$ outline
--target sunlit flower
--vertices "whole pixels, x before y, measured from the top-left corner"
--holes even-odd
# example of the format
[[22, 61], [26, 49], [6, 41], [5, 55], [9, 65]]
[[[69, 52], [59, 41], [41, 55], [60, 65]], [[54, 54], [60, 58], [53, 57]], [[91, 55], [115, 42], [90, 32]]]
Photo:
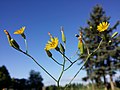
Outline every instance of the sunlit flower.
[[23, 27], [18, 30], [13, 33], [16, 34], [20, 34], [25, 40], [26, 38], [26, 37], [24, 33], [25, 27]]
[[103, 22], [101, 23], [97, 26], [97, 30], [100, 32], [102, 32], [108, 29], [108, 28], [110, 24], [107, 22]]
[[25, 27], [23, 27], [18, 30], [13, 33], [15, 34], [23, 34], [25, 29]]
[[49, 40], [48, 43], [46, 45], [45, 50], [49, 50], [57, 48], [58, 44], [58, 38], [54, 37], [56, 38], [50, 38], [50, 42]]

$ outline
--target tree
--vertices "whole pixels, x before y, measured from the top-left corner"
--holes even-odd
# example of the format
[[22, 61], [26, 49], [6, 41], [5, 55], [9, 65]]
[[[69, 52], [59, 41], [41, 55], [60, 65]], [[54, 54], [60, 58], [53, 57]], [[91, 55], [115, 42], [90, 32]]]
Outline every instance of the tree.
[[84, 68], [87, 72], [87, 76], [94, 84], [94, 82], [99, 83], [98, 81], [101, 81], [101, 77], [103, 77], [105, 88], [107, 90], [107, 84], [106, 75], [109, 75], [110, 77], [110, 82], [112, 89], [113, 90], [114, 90], [114, 86], [113, 82], [112, 77], [115, 73], [116, 70], [119, 69], [120, 65], [120, 47], [120, 36], [119, 36], [112, 38], [111, 37], [113, 33], [113, 30], [117, 28], [117, 27], [120, 23], [118, 20], [115, 25], [112, 27], [108, 28], [108, 30], [101, 33], [97, 31], [97, 26], [102, 22], [108, 22], [109, 24], [110, 17], [108, 17], [105, 15], [105, 11], [103, 9], [100, 5], [96, 5], [93, 9], [93, 10], [90, 14], [90, 18], [87, 22], [87, 26], [85, 27], [81, 27], [80, 29], [83, 33], [83, 38], [85, 42], [86, 47], [84, 47], [90, 49], [88, 53], [86, 48], [86, 50], [84, 54], [81, 57], [83, 61], [83, 63], [88, 54], [92, 52], [96, 49], [102, 38], [101, 37], [105, 38], [104, 39], [101, 46], [100, 46], [99, 50], [94, 53], [95, 54], [91, 56], [88, 61]]
[[19, 90], [23, 90], [30, 89], [29, 87], [28, 80], [23, 78], [22, 79], [12, 78], [11, 83], [11, 88], [17, 90], [15, 89]]
[[29, 83], [31, 88], [35, 88], [37, 90], [42, 90], [43, 85], [42, 80], [43, 82], [43, 79], [39, 72], [37, 72], [33, 70], [31, 70], [29, 76], [30, 74], [29, 79]]
[[0, 90], [2, 90], [2, 88], [9, 88], [11, 82], [11, 78], [7, 69], [4, 65], [0, 67]]

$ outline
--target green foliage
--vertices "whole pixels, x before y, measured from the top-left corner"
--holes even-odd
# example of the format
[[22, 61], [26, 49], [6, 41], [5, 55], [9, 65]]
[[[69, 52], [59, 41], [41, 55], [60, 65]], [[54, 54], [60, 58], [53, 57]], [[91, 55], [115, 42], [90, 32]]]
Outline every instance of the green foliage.
[[30, 73], [29, 79], [30, 87], [32, 88], [36, 88], [38, 90], [42, 88], [43, 86], [43, 82], [42, 84], [43, 79], [39, 72], [37, 72], [33, 70], [31, 70]]
[[0, 69], [0, 90], [5, 87], [8, 88], [9, 87], [11, 82], [11, 78], [7, 69], [5, 66], [1, 66]]
[[[102, 83], [101, 80], [102, 77], [104, 77], [104, 84], [106, 83], [106, 79], [105, 76], [107, 75], [111, 75], [111, 76], [115, 74], [116, 70], [120, 69], [120, 40], [120, 36], [115, 36], [113, 39], [112, 36], [113, 32], [117, 27], [120, 23], [118, 20], [115, 25], [109, 27], [106, 31], [102, 32], [98, 32], [97, 30], [97, 26], [102, 22], [109, 22], [110, 18], [105, 15], [105, 11], [103, 9], [100, 5], [96, 5], [93, 9], [93, 10], [90, 14], [90, 18], [87, 22], [87, 26], [86, 27], [82, 27], [80, 28], [83, 33], [83, 37], [87, 47], [84, 47], [89, 49], [89, 53], [93, 52], [97, 47], [102, 38], [104, 39], [101, 46], [100, 47], [89, 59], [84, 69], [86, 70], [87, 74], [86, 78], [84, 78], [84, 80], [88, 80], [89, 79], [93, 81], [91, 82], [99, 83], [97, 84]], [[83, 61], [84, 61], [88, 54], [86, 49], [86, 53], [84, 53], [82, 57], [81, 57]], [[109, 43], [109, 40], [111, 40], [111, 43]], [[90, 28], [91, 27], [93, 28]]]

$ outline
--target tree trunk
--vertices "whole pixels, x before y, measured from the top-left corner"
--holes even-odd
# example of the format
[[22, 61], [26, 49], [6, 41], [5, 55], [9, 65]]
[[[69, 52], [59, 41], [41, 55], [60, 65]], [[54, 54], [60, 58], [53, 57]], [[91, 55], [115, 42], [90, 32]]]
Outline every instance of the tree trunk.
[[115, 90], [114, 84], [113, 81], [112, 75], [110, 75], [110, 80], [111, 90]]
[[104, 82], [104, 83], [105, 88], [103, 89], [108, 90], [107, 88], [107, 84], [105, 75], [103, 76]]
[[92, 79], [92, 90], [95, 90], [94, 84]]

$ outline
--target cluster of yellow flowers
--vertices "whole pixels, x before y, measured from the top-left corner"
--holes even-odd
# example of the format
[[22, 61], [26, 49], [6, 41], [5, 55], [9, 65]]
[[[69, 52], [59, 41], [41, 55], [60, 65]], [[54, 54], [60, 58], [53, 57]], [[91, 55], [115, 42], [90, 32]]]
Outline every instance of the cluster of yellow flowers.
[[[54, 37], [56, 38], [52, 38], [51, 36], [50, 41], [48, 41], [48, 43], [46, 45], [45, 50], [55, 49], [58, 45], [58, 38]], [[97, 30], [100, 32], [102, 32], [108, 29], [108, 28], [110, 24], [107, 22], [103, 22], [101, 23], [97, 26]], [[63, 31], [62, 33], [64, 34]], [[63, 34], [63, 36], [64, 36], [64, 35]]]
[[[64, 72], [68, 70], [73, 64], [77, 62], [78, 59], [74, 61], [72, 61], [70, 60], [72, 59], [67, 57], [65, 52], [66, 48], [66, 39], [63, 29], [63, 27], [61, 27], [62, 43], [61, 42], [59, 46], [59, 41], [57, 37], [53, 37], [49, 32], [48, 35], [50, 36], [50, 40], [47, 43], [44, 49], [45, 49], [46, 52], [48, 56], [49, 57], [53, 60], [59, 65], [62, 67], [62, 70], [58, 79], [58, 80], [52, 75], [40, 64], [28, 53], [28, 49], [26, 39], [26, 37], [24, 33], [25, 29], [25, 27], [23, 27], [21, 28], [20, 29], [15, 31], [14, 34], [20, 34], [24, 40], [25, 42], [26, 48], [26, 52], [22, 50], [14, 39], [12, 38], [7, 30], [4, 30], [5, 33], [8, 39], [8, 41], [10, 45], [10, 46], [26, 55], [29, 57], [41, 68], [52, 78], [57, 82], [57, 86], [59, 87], [59, 84], [62, 76]], [[78, 39], [78, 51], [80, 51], [80, 55], [83, 55], [84, 53], [84, 43], [86, 42], [83, 42], [82, 32], [81, 31], [79, 35], [76, 35], [76, 36]], [[107, 22], [101, 22], [98, 26], [97, 24], [97, 28], [96, 26], [98, 32], [100, 33], [106, 31], [108, 28], [110, 24]], [[49, 51], [52, 49], [54, 49], [58, 51], [62, 56], [64, 60], [63, 59], [63, 63], [58, 62], [52, 55], [53, 54]], [[78, 74], [82, 69], [84, 65], [85, 65], [89, 58], [92, 54], [93, 53], [89, 53], [89, 47], [88, 49], [86, 44], [87, 51], [88, 53], [88, 55], [85, 61], [84, 60], [84, 64], [80, 67], [78, 71], [70, 82], [70, 84], [73, 80]], [[102, 41], [103, 41], [103, 38], [101, 37], [102, 39], [98, 46], [93, 52], [97, 51], [98, 50], [100, 46]], [[70, 63], [68, 67], [66, 67], [66, 61], [67, 59]], [[118, 33], [119, 32], [115, 32], [112, 36], [111, 38], [115, 37]], [[90, 28], [91, 31], [93, 29], [91, 25]], [[109, 43], [112, 42], [110, 39]], [[64, 43], [64, 45], [61, 44]]]
[[[45, 50], [49, 50], [54, 49], [58, 46], [58, 38], [56, 37], [50, 37], [50, 39], [46, 45]], [[108, 28], [110, 24], [107, 22], [103, 22], [101, 23], [97, 26], [97, 30], [100, 32], [102, 32], [108, 29]], [[25, 27], [23, 27], [18, 30], [13, 33], [15, 34], [19, 34], [25, 39], [26, 38], [24, 34]], [[65, 43], [65, 37], [63, 31], [61, 31], [62, 33], [62, 38]], [[5, 34], [11, 38], [8, 38], [8, 39], [12, 38], [10, 36], [6, 30], [4, 30]], [[7, 32], [7, 33], [6, 34], [6, 32]]]

